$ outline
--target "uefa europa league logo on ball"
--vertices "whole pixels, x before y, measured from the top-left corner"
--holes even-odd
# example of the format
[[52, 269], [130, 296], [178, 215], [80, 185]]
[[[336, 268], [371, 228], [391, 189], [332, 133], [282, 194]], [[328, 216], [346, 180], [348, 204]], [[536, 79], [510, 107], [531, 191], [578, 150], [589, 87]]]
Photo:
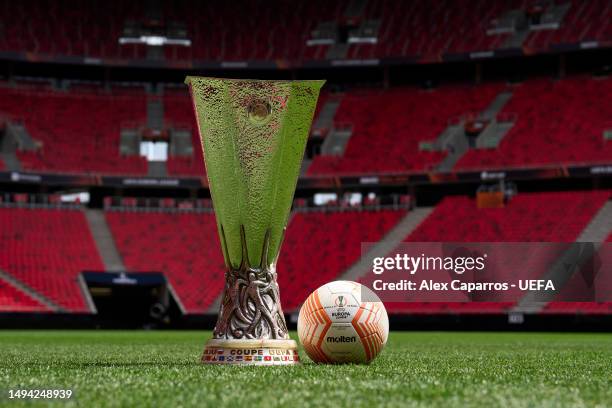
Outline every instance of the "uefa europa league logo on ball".
[[289, 338], [280, 300], [275, 267], [287, 222], [315, 107], [323, 81], [270, 81], [187, 77], [203, 148], [208, 182], [215, 212], [220, 240], [227, 270], [224, 294], [213, 338], [207, 342], [202, 359], [203, 363], [226, 364], [242, 363], [253, 364], [295, 364], [298, 360], [296, 342]]

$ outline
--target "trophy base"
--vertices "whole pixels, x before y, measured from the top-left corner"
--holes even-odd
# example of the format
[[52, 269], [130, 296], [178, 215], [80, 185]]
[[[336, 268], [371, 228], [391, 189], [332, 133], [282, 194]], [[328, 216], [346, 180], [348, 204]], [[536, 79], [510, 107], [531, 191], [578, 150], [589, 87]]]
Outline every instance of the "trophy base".
[[247, 365], [290, 365], [299, 364], [299, 358], [297, 350], [297, 343], [293, 340], [271, 340], [265, 339], [259, 340], [255, 339], [249, 340], [223, 339], [211, 339], [206, 344], [201, 360], [203, 364]]

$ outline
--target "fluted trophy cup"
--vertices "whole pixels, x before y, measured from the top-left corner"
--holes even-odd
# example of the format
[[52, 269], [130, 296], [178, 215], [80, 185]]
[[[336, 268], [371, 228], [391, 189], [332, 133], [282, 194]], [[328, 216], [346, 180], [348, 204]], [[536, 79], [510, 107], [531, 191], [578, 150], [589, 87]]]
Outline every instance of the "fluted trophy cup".
[[219, 364], [253, 364], [270, 365], [295, 364], [299, 361], [296, 342], [290, 339], [280, 301], [276, 269], [276, 264], [288, 219], [298, 176], [319, 92], [324, 81], [281, 81], [228, 79], [197, 77], [190, 76], [185, 79], [189, 86], [204, 154], [206, 171], [226, 267], [224, 292], [218, 318], [212, 338], [206, 344], [202, 359], [202, 363]]

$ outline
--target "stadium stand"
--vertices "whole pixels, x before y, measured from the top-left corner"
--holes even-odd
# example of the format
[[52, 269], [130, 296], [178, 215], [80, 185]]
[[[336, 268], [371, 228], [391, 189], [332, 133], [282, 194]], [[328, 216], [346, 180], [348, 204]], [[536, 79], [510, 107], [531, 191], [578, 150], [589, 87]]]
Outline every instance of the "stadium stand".
[[588, 1], [572, 0], [569, 14], [565, 18], [559, 29], [555, 30], [545, 30], [532, 32], [525, 42], [524, 46], [532, 51], [546, 51], [556, 44], [574, 44], [584, 42], [603, 42], [612, 40], [612, 24], [609, 17], [612, 12], [612, 2], [605, 0], [594, 0]]
[[548, 80], [530, 80], [512, 87], [513, 95], [500, 115], [516, 114], [516, 123], [501, 142], [497, 149], [474, 149], [467, 152], [454, 168], [458, 169], [514, 167], [560, 163], [569, 164], [592, 163], [606, 163], [612, 156], [612, 143], [604, 139], [604, 131], [612, 128], [612, 106], [609, 102], [609, 97], [612, 92], [612, 79], [608, 78], [595, 79], [583, 77], [576, 77], [558, 81]]
[[278, 276], [283, 307], [287, 313], [296, 309], [311, 291], [339, 276], [347, 268], [358, 259], [361, 253], [361, 242], [378, 242], [401, 218], [406, 212], [399, 210], [382, 210], [374, 211], [320, 212], [294, 213], [286, 234], [278, 264], [279, 275]]
[[[238, 13], [234, 5], [223, 1], [201, 2], [195, 1], [165, 2], [165, 17], [169, 20], [181, 21], [185, 23], [193, 45], [189, 49], [174, 47], [166, 49], [166, 59], [180, 59], [238, 61], [283, 59], [296, 61], [302, 58], [306, 49], [306, 43], [317, 22], [339, 19], [348, 2], [346, 0], [331, 2], [323, 0], [295, 3], [276, 0], [266, 3], [266, 7], [261, 7], [261, 2], [254, 0], [242, 2]], [[210, 24], [200, 24], [204, 20]]]
[[5, 280], [0, 279], [0, 312], [40, 312], [49, 311], [48, 307], [42, 304], [27, 294]]
[[[439, 61], [444, 53], [457, 53], [492, 50], [500, 47], [509, 35], [503, 34], [488, 36], [486, 32], [490, 21], [501, 14], [508, 6], [508, 2], [489, 2], [485, 0], [471, 1], [438, 1], [434, 3], [426, 2], [397, 2], [390, 0], [368, 1], [365, 19], [382, 21], [378, 41], [374, 44], [359, 44], [351, 45], [348, 54], [348, 58], [376, 58], [410, 56], [417, 57], [424, 61]], [[441, 18], [446, 24], [438, 24]]]
[[408, 87], [385, 90], [364, 90], [347, 93], [342, 100], [335, 117], [335, 122], [352, 124], [353, 132], [343, 156], [317, 156], [307, 171], [309, 175], [333, 174], [347, 174], [369, 172], [387, 172], [392, 173], [430, 169], [446, 156], [444, 152], [433, 152], [419, 151], [419, 142], [432, 141], [453, 121], [466, 114], [474, 114], [485, 108], [503, 87], [501, 84], [490, 84], [477, 87], [463, 86], [446, 86], [433, 90], [425, 90]]
[[36, 152], [16, 152], [23, 169], [62, 172], [85, 172], [135, 174], [146, 174], [147, 164], [143, 158], [135, 156], [119, 156], [119, 138], [122, 124], [131, 123], [143, 124], [146, 116], [146, 104], [143, 90], [138, 94], [133, 92], [104, 94], [99, 92], [63, 91], [41, 91], [21, 88], [0, 88], [0, 112], [23, 124], [33, 139], [39, 142], [40, 148]]
[[[434, 140], [453, 120], [482, 110], [504, 86], [500, 83], [476, 86], [444, 86], [430, 92], [413, 88], [397, 88], [389, 90], [357, 90], [348, 92], [343, 98], [335, 117], [335, 123], [352, 125], [353, 134], [343, 156], [317, 156], [309, 168], [308, 175], [361, 173], [366, 172], [401, 172], [431, 169], [445, 157], [445, 152], [419, 151], [419, 143]], [[146, 175], [146, 159], [134, 156], [119, 156], [118, 147], [121, 126], [143, 124], [146, 113], [143, 88], [114, 88], [110, 94], [96, 87], [74, 86], [75, 90], [68, 92], [47, 90], [43, 92], [21, 85], [15, 88], [0, 87], [0, 112], [23, 123], [34, 139], [42, 143], [40, 150], [35, 152], [17, 152], [24, 169], [63, 172], [85, 172]], [[513, 95], [499, 116], [516, 118], [515, 124], [496, 149], [471, 149], [455, 164], [455, 169], [518, 167], [553, 164], [604, 163], [612, 156], [612, 144], [602, 136], [612, 128], [610, 104], [606, 102], [612, 90], [612, 81], [608, 78], [573, 77], [559, 81], [538, 79], [511, 86]], [[190, 100], [183, 89], [163, 96], [166, 126], [191, 130], [194, 155], [188, 157], [169, 157], [167, 165], [169, 175], [203, 176], [204, 168]], [[108, 116], [120, 119], [109, 121]]]
[[[347, 22], [346, 10], [349, 2], [345, 0], [332, 2], [322, 0], [294, 3], [277, 0], [267, 2], [264, 8], [258, 0], [242, 1], [238, 11], [232, 3], [217, 0], [206, 2], [187, 0], [163, 3], [158, 24], [179, 24], [184, 26], [192, 46], [168, 45], [163, 51], [165, 58], [172, 61], [206, 60], [210, 61], [285, 60], [292, 61], [326, 59], [330, 45], [307, 46], [306, 42], [319, 23], [343, 24]], [[417, 57], [423, 61], [439, 61], [444, 54], [475, 52], [503, 48], [510, 33], [486, 35], [490, 24], [512, 9], [526, 11], [535, 1], [512, 0], [503, 2], [451, 0], [397, 2], [392, 0], [369, 0], [361, 14], [348, 18], [355, 25], [367, 20], [380, 22], [375, 43], [350, 44], [346, 57], [354, 59], [394, 57]], [[119, 45], [118, 38], [122, 35], [126, 22], [145, 22], [143, 2], [96, 2], [75, 5], [70, 2], [45, 1], [40, 5], [24, 2], [9, 2], [0, 6], [0, 17], [4, 22], [4, 36], [0, 37], [0, 50], [43, 54], [115, 59], [147, 59], [146, 46], [139, 44]], [[532, 32], [524, 45], [532, 51], [545, 51], [555, 44], [574, 44], [586, 41], [611, 41], [612, 37], [609, 15], [611, 6], [607, 0], [584, 1], [574, 0], [559, 28]]]
[[410, 242], [427, 242], [431, 241], [454, 242], [573, 242], [604, 203], [610, 196], [609, 191], [587, 192], [520, 193], [512, 198], [504, 208], [477, 208], [475, 200], [464, 196], [446, 197], [442, 201], [429, 216], [405, 241]]
[[56, 1], [48, 0], [36, 3], [12, 2], [0, 4], [0, 18], [3, 22], [3, 35], [0, 39], [0, 49], [7, 51], [23, 51], [32, 53], [117, 58], [117, 57], [132, 58], [137, 57], [134, 47], [128, 47], [123, 52], [117, 41], [122, 32], [125, 19], [140, 19], [144, 10], [140, 1], [127, 3], [119, 1], [96, 1], [84, 3], [75, 3], [67, 1]]
[[[573, 242], [601, 207], [610, 197], [609, 192], [589, 192], [522, 193], [514, 197], [505, 208], [490, 208], [478, 209], [475, 200], [464, 196], [446, 197], [414, 232], [405, 238], [406, 242]], [[385, 304], [390, 313], [430, 314], [461, 313], [497, 313], [507, 311], [514, 305], [509, 302], [407, 302]], [[535, 268], [546, 265], [555, 258], [555, 252], [536, 258], [529, 266]], [[610, 306], [597, 306], [587, 305], [588, 312], [598, 310], [603, 314]], [[557, 312], [570, 311], [571, 307], [563, 304]]]
[[[534, 0], [447, 0], [425, 1], [366, 0], [357, 15], [347, 15], [350, 0], [297, 2], [249, 0], [242, 2], [184, 0], [160, 2], [93, 1], [86, 3], [44, 0], [38, 3], [8, 2], [0, 3], [0, 52], [5, 59], [19, 58], [0, 82], [0, 119], [23, 125], [38, 149], [15, 152], [4, 142], [0, 169], [86, 174], [148, 175], [146, 159], [119, 154], [121, 130], [128, 127], [138, 135], [146, 134], [147, 102], [162, 100], [163, 126], [153, 129], [166, 136], [176, 130], [190, 131], [193, 155], [169, 156], [163, 175], [204, 177], [202, 152], [189, 96], [184, 86], [153, 84], [139, 85], [108, 82], [115, 64], [136, 71], [151, 49], [141, 44], [120, 45], [118, 40], [130, 23], [163, 27], [176, 24], [184, 28], [192, 46], [165, 46], [162, 55], [174, 67], [195, 67], [202, 62], [254, 69], [264, 60], [291, 69], [308, 60], [343, 59], [373, 59], [381, 73], [392, 65], [392, 75], [384, 74], [391, 88], [369, 88], [348, 75], [346, 84], [330, 80], [334, 93], [322, 92], [316, 116], [328, 100], [341, 101], [321, 130], [314, 127], [309, 154], [336, 128], [350, 129], [351, 136], [341, 155], [317, 155], [307, 169], [308, 177], [434, 171], [447, 158], [447, 152], [432, 147], [449, 126], [477, 118], [500, 93], [511, 95], [497, 116], [500, 121], [511, 118], [512, 126], [496, 148], [470, 148], [452, 170], [486, 170], [561, 165], [609, 165], [612, 154], [612, 83], [607, 65], [591, 68], [587, 50], [584, 69], [575, 62], [572, 49], [609, 47], [612, 43], [611, 2], [606, 0], [549, 2]], [[210, 202], [194, 188], [187, 199], [156, 196], [155, 210], [139, 193], [117, 191], [119, 203], [104, 213], [128, 271], [160, 271], [166, 274], [187, 313], [208, 313], [222, 290], [224, 267]], [[68, 312], [89, 311], [77, 280], [80, 271], [104, 269], [81, 209], [0, 208], [0, 268]], [[508, 242], [574, 242], [610, 194], [606, 192], [520, 193], [500, 208], [478, 209], [475, 200], [466, 196], [446, 196], [405, 241]], [[359, 258], [360, 242], [380, 240], [406, 213], [400, 210], [310, 211], [305, 203], [292, 216], [278, 266], [285, 311], [294, 311], [311, 290], [337, 277]], [[442, 85], [431, 90], [397, 85], [395, 67], [416, 62], [443, 62], [445, 57], [513, 47], [508, 55], [561, 52], [557, 72], [545, 71], [564, 79], [535, 78], [512, 84], [497, 82], [472, 85]], [[29, 67], [49, 56], [85, 56], [109, 73], [93, 82], [72, 73], [32, 78]], [[526, 20], [499, 33], [486, 33], [511, 10], [545, 9], [568, 3], [569, 7], [557, 30], [546, 27], [530, 32]], [[430, 313], [484, 313], [510, 311], [511, 303], [415, 303], [388, 306], [391, 312]], [[61, 190], [32, 182], [24, 188], [52, 193], [45, 197], [6, 191], [0, 199], [8, 207], [61, 205]], [[0, 279], [0, 311], [49, 311], [47, 307], [7, 281]], [[542, 313], [611, 313], [610, 303], [550, 302]], [[340, 44], [308, 44], [322, 24], [330, 24]], [[496, 54], [488, 53], [494, 63], [475, 68], [477, 80], [497, 77]], [[371, 38], [344, 44], [365, 22], [377, 27]], [[563, 77], [574, 70], [600, 75]], [[450, 79], [435, 73], [432, 84]], [[82, 60], [72, 57], [62, 63], [79, 64]], [[325, 73], [325, 63], [309, 65]], [[18, 173], [11, 181], [22, 188]], [[329, 68], [342, 74], [341, 64]], [[151, 18], [150, 8], [161, 13]]]
[[[120, 212], [112, 211], [105, 214], [126, 267], [131, 271], [160, 271], [166, 274], [187, 311], [193, 313], [205, 313], [223, 288], [224, 263], [217, 237], [216, 224], [212, 214], [184, 214]], [[315, 212], [294, 214], [281, 252], [291, 255], [281, 255], [277, 269], [283, 271], [279, 276], [279, 283], [283, 289], [281, 293], [286, 311], [293, 310], [310, 291], [338, 275], [359, 257], [361, 241], [377, 241], [402, 216], [402, 211], [381, 210], [377, 211], [330, 213]], [[312, 260], [316, 251], [316, 279], [312, 274]], [[320, 251], [323, 242], [325, 250]]]
[[61, 307], [72, 312], [83, 312], [88, 311], [78, 280], [78, 275], [84, 270], [103, 270], [103, 266], [96, 249], [83, 213], [79, 210], [50, 209], [0, 208], [0, 248], [0, 268]]
[[185, 213], [177, 214], [158, 212], [124, 212], [106, 211], [106, 218], [115, 240], [116, 245], [123, 259], [125, 265], [130, 272], [161, 272], [165, 274], [187, 313], [204, 313], [219, 294], [224, 284], [224, 262], [218, 238], [216, 224], [213, 213], [199, 214]]
[[[505, 86], [499, 83], [469, 86], [442, 86], [434, 91], [406, 87], [387, 90], [352, 90], [344, 95], [334, 119], [336, 124], [352, 126], [352, 134], [343, 156], [317, 156], [308, 169], [308, 175], [342, 175], [359, 173], [420, 171], [433, 169], [447, 154], [442, 151], [419, 151], [419, 143], [435, 140], [449, 124], [482, 111]], [[119, 137], [122, 126], [143, 126], [146, 118], [146, 100], [142, 87], [114, 87], [108, 92], [97, 86], [74, 85], [72, 91], [52, 91], [46, 86], [40, 90], [21, 83], [18, 87], [0, 87], [0, 113], [24, 124], [31, 136], [41, 144], [40, 150], [33, 152], [18, 152], [17, 156], [25, 170], [145, 175], [148, 169], [145, 158], [119, 155]], [[608, 99], [612, 89], [611, 78], [574, 77], [558, 81], [538, 79], [511, 86], [512, 96], [498, 117], [515, 117], [515, 123], [496, 149], [471, 149], [455, 164], [455, 169], [499, 168], [557, 164], [605, 163], [612, 155], [612, 143], [604, 138], [604, 132], [612, 129], [612, 113]], [[194, 154], [188, 157], [170, 156], [167, 163], [168, 174], [201, 177], [204, 173], [201, 148], [193, 117], [191, 103], [184, 89], [167, 92], [164, 98], [165, 127], [185, 129], [191, 131]]]
[[[162, 210], [144, 212], [124, 210], [106, 211], [105, 215], [118, 249], [128, 270], [132, 272], [162, 272], [166, 274], [180, 301], [188, 313], [207, 313], [223, 287], [224, 264], [218, 241], [214, 216], [210, 213], [169, 213]], [[573, 242], [611, 194], [603, 192], [520, 193], [503, 208], [477, 209], [475, 200], [462, 196], [445, 198], [405, 241], [410, 242]], [[70, 311], [85, 311], [86, 307], [76, 278], [82, 270], [104, 270], [81, 210], [60, 210], [3, 208], [0, 213], [3, 228], [0, 234], [0, 244], [8, 249], [0, 259], [0, 267], [41, 294]], [[286, 312], [294, 311], [309, 293], [317, 287], [337, 277], [359, 258], [361, 242], [377, 242], [401, 219], [405, 212], [400, 210], [352, 211], [340, 212], [297, 212], [293, 214], [278, 264], [282, 300]], [[451, 303], [447, 302], [414, 302], [410, 303], [389, 303], [387, 307], [391, 313], [493, 313], [508, 310], [513, 304], [506, 302]], [[557, 304], [553, 302], [544, 313], [561, 313], [570, 310], [582, 313], [608, 313], [610, 304]], [[40, 307], [13, 294], [14, 290], [1, 285], [0, 291], [7, 298], [16, 299], [6, 303], [5, 310], [18, 311]]]

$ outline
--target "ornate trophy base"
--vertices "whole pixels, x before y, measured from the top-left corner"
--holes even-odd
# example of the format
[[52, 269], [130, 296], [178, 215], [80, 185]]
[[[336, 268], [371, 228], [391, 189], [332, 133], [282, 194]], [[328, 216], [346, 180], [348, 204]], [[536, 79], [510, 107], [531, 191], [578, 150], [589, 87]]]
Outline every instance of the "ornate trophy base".
[[206, 344], [201, 360], [205, 364], [251, 365], [290, 365], [299, 364], [299, 358], [297, 348], [297, 344], [294, 340], [254, 339], [210, 339]]
[[[219, 316], [211, 339], [207, 342], [201, 360], [205, 364], [252, 365], [286, 365], [299, 364], [297, 343], [289, 338], [285, 320], [280, 304], [276, 272], [273, 267], [249, 267], [243, 264], [239, 268], [227, 270], [225, 288]], [[244, 252], [247, 246], [243, 228], [241, 236]], [[269, 234], [266, 234], [264, 248], [268, 247]], [[246, 252], [243, 259], [248, 259]]]

